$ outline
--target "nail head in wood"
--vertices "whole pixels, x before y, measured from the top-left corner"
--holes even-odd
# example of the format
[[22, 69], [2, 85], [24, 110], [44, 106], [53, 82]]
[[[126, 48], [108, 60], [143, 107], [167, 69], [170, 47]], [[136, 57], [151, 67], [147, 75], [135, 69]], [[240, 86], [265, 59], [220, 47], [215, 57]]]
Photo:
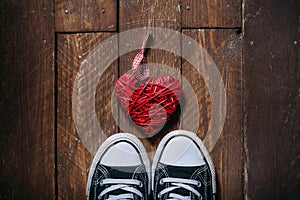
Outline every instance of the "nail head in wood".
[[69, 12], [69, 11], [66, 7], [64, 10], [65, 15], [66, 14], [70, 13]]

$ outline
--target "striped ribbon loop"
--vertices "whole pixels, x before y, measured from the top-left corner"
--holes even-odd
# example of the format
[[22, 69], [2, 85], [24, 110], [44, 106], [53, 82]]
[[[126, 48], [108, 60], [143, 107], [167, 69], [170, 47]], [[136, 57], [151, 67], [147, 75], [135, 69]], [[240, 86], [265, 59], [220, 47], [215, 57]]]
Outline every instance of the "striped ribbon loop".
[[145, 55], [145, 48], [146, 46], [150, 35], [148, 31], [144, 40], [141, 48], [139, 52], [135, 57], [132, 63], [132, 70], [135, 71], [136, 71], [139, 66], [143, 64], [142, 73], [141, 75], [148, 77], [150, 76], [150, 72], [148, 67], [147, 65], [147, 61]]

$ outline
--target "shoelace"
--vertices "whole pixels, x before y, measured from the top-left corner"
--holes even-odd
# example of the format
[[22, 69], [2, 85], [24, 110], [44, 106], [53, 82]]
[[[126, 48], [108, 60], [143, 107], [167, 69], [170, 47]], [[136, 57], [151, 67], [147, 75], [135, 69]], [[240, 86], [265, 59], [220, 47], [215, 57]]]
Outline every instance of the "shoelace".
[[142, 199], [144, 199], [143, 196], [143, 194], [137, 189], [132, 186], [136, 186], [143, 187], [143, 183], [141, 181], [133, 179], [105, 179], [100, 182], [101, 185], [110, 185], [110, 186], [103, 190], [98, 197], [98, 199], [101, 199], [104, 195], [108, 194], [113, 191], [117, 190], [121, 190], [119, 189], [130, 193], [126, 193], [118, 195], [109, 195], [109, 197], [105, 200], [115, 200], [130, 199], [134, 199], [134, 194], [138, 196]]
[[161, 198], [164, 194], [169, 193], [168, 198], [167, 200], [189, 200], [192, 198], [189, 196], [183, 196], [179, 194], [175, 193], [171, 193], [173, 190], [181, 188], [185, 189], [191, 192], [196, 195], [199, 199], [203, 199], [201, 195], [193, 186], [201, 187], [201, 183], [200, 181], [188, 179], [176, 178], [168, 177], [170, 178], [163, 178], [160, 180], [160, 184], [169, 183], [171, 184], [171, 186], [164, 189], [158, 194], [158, 198]]

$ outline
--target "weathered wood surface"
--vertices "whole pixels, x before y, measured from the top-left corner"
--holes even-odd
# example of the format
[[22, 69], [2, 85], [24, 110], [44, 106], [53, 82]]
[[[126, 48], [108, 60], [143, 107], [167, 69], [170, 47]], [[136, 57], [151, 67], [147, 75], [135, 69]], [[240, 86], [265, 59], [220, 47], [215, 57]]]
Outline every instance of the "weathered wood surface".
[[119, 14], [119, 30], [122, 31], [134, 28], [149, 27], [161, 27], [168, 28], [176, 30], [180, 30], [180, 0], [170, 1], [149, 0], [139, 1], [135, 1], [119, 0], [120, 7]]
[[[95, 72], [86, 74], [86, 82], [78, 89], [83, 90], [83, 95], [87, 95], [90, 91], [90, 88], [95, 85], [97, 86], [96, 101], [89, 99], [85, 99], [86, 102], [79, 102], [88, 105], [95, 104], [95, 110], [97, 114], [100, 125], [103, 129], [103, 133], [95, 133], [95, 125], [89, 117], [92, 111], [89, 106], [85, 107], [83, 118], [84, 118], [84, 133], [78, 133], [74, 121], [74, 110], [72, 110], [72, 98], [77, 98], [73, 92], [77, 72], [81, 66], [88, 62], [92, 63], [92, 60], [87, 61], [89, 54], [92, 50], [97, 48], [100, 43], [112, 35], [112, 33], [90, 33], [86, 34], [58, 34], [57, 40], [58, 76], [57, 121], [57, 165], [58, 199], [85, 199], [85, 190], [88, 171], [92, 161], [95, 152], [104, 140], [111, 134], [117, 132], [117, 127], [111, 113], [111, 96], [117, 76], [117, 61], [109, 66], [102, 76], [99, 82], [94, 78], [98, 75]], [[110, 50], [117, 52], [117, 43], [115, 43]], [[92, 57], [95, 59], [102, 59], [97, 57]], [[98, 66], [92, 66], [93, 69]]]
[[182, 14], [182, 27], [185, 28], [237, 28], [242, 26], [242, 0], [220, 0], [216, 1], [206, 0], [182, 0], [182, 4], [181, 8]]
[[[187, 35], [199, 43], [208, 54], [203, 53], [198, 62], [198, 66], [193, 66], [183, 58], [182, 69], [182, 74], [188, 81], [197, 96], [198, 102], [189, 102], [184, 109], [188, 109], [187, 115], [183, 115], [183, 129], [190, 130], [194, 125], [190, 123], [196, 115], [195, 112], [199, 107], [200, 113], [199, 128], [197, 133], [201, 139], [205, 138], [208, 128], [208, 124], [211, 119], [212, 111], [211, 103], [212, 99], [207, 87], [208, 87], [202, 76], [207, 76], [207, 74], [200, 74], [194, 67], [198, 67], [202, 65], [209, 65], [209, 60], [208, 55], [212, 58], [219, 70], [223, 80], [225, 88], [227, 100], [227, 112], [224, 127], [221, 136], [211, 152], [211, 156], [217, 173], [217, 187], [218, 199], [243, 199], [243, 143], [242, 120], [243, 116], [242, 111], [242, 70], [241, 37], [236, 30], [183, 30], [183, 34]], [[182, 51], [184, 56], [187, 50], [188, 51], [189, 45], [183, 45]], [[184, 84], [184, 91], [189, 88]], [[210, 77], [208, 78], [217, 80], [216, 77]], [[215, 82], [216, 87], [221, 83]], [[222, 116], [221, 111], [217, 115]]]
[[[168, 28], [179, 32], [181, 27], [180, 24], [180, 0], [172, 1], [149, 0], [141, 1], [132, 1], [120, 0], [119, 19], [119, 29], [120, 33], [131, 29], [153, 27]], [[149, 153], [151, 160], [155, 152], [156, 147], [164, 134], [179, 127], [178, 120], [176, 120], [158, 136], [151, 139], [146, 139], [141, 130], [133, 123], [128, 122], [127, 117], [121, 109], [120, 112], [119, 123], [124, 123], [125, 125], [126, 132], [131, 132], [140, 138]], [[180, 56], [164, 50], [150, 49], [147, 53], [146, 57], [148, 63], [157, 63], [165, 65], [180, 72], [181, 66], [181, 61]], [[121, 76], [129, 70], [131, 69], [133, 59], [139, 50], [132, 51], [121, 56], [119, 60], [119, 71]], [[127, 40], [120, 41], [120, 48], [130, 44], [135, 38], [134, 34], [132, 37]], [[151, 76], [155, 77], [160, 76], [158, 69], [151, 71]], [[149, 45], [154, 46], [158, 41], [150, 37]], [[180, 46], [180, 40], [174, 41], [174, 46]], [[143, 41], [141, 40], [141, 46]]]
[[[295, 0], [283, 2], [245, 1], [243, 7], [240, 1], [223, 0], [219, 1], [189, 0], [177, 1], [142, 1], [112, 0], [50, 1], [46, 0], [21, 2], [4, 0], [0, 6], [0, 46], [1, 83], [0, 98], [0, 134], [1, 153], [0, 176], [0, 199], [85, 199], [85, 186], [88, 172], [93, 156], [90, 149], [94, 150], [110, 135], [119, 131], [110, 112], [112, 90], [117, 77], [129, 70], [136, 51], [125, 54], [107, 70], [99, 83], [95, 83], [92, 73], [87, 84], [98, 84], [95, 105], [98, 120], [105, 133], [89, 144], [83, 144], [81, 136], [76, 130], [72, 113], [72, 92], [77, 70], [90, 51], [105, 39], [113, 34], [100, 31], [121, 32], [134, 28], [147, 27], [162, 27], [183, 32], [199, 42], [209, 53], [218, 66], [226, 86], [227, 102], [227, 116], [223, 132], [220, 139], [211, 153], [217, 171], [218, 191], [218, 199], [300, 199], [299, 189], [299, 117], [299, 42], [298, 28], [299, 2]], [[211, 116], [211, 100], [204, 81], [185, 60], [169, 52], [151, 49], [147, 55], [148, 61], [168, 65], [184, 75], [196, 91], [201, 115], [197, 134], [203, 139]], [[169, 131], [178, 128], [177, 122], [156, 139], [150, 140], [141, 138], [151, 158], [161, 137]], [[242, 30], [243, 24], [243, 61], [241, 66], [241, 40], [235, 28]], [[87, 124], [87, 136], [92, 139], [94, 124]], [[55, 74], [54, 70], [55, 54], [57, 58], [57, 84], [55, 87]], [[57, 52], [55, 52], [54, 30], [63, 34], [57, 34]], [[140, 131], [129, 125], [133, 133], [141, 137]], [[55, 137], [57, 133], [57, 154], [55, 152]], [[57, 173], [55, 173], [55, 155], [57, 155]], [[120, 111], [120, 120], [126, 119]], [[154, 71], [152, 75], [157, 76], [160, 71]], [[94, 31], [98, 33], [77, 34]], [[55, 92], [57, 88], [57, 98], [55, 102]]]
[[299, 86], [300, 82], [299, 49], [299, 1], [293, 0], [291, 1], [281, 2], [277, 1], [273, 2], [250, 1], [245, 3], [245, 22], [244, 57], [245, 96], [246, 102], [244, 115], [246, 116], [245, 123], [245, 130], [247, 146], [247, 167], [248, 177], [245, 184], [246, 198], [253, 199], [300, 199], [300, 180], [299, 173], [300, 161], [299, 157], [300, 153], [300, 122]]
[[0, 81], [1, 85], [0, 94], [0, 144], [1, 148], [0, 159], [0, 199], [55, 199], [55, 146], [54, 142], [55, 138], [54, 78], [54, 18], [53, 16], [54, 2], [45, 0], [31, 1], [25, 1], [3, 0], [0, 6], [0, 22], [1, 26], [0, 33]]
[[113, 31], [117, 30], [117, 1], [115, 0], [55, 0], [55, 21], [56, 31], [61, 32], [73, 32], [96, 31]]

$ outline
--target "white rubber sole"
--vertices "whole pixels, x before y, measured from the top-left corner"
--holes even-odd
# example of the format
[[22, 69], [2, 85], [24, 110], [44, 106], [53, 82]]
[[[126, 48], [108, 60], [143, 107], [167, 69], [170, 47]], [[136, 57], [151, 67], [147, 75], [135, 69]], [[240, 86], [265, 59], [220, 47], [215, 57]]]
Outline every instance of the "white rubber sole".
[[87, 199], [89, 198], [90, 188], [93, 175], [96, 168], [103, 155], [107, 150], [109, 148], [115, 143], [121, 141], [127, 141], [134, 145], [134, 146], [138, 151], [145, 166], [145, 168], [147, 172], [149, 182], [148, 183], [148, 194], [150, 194], [151, 190], [151, 177], [150, 172], [151, 174], [151, 168], [149, 159], [146, 151], [141, 141], [135, 136], [131, 134], [127, 133], [118, 133], [111, 136], [105, 140], [99, 148], [93, 160], [91, 167], [89, 171], [88, 180], [87, 179], [86, 195]]
[[[176, 130], [167, 134], [161, 141], [158, 146], [153, 160], [152, 167], [152, 181], [153, 183], [155, 172], [155, 170], [157, 166], [163, 151], [167, 143], [173, 138], [179, 136], [184, 136], [189, 138], [196, 143], [203, 155], [205, 160], [206, 161], [211, 172], [212, 178], [213, 193], [215, 196], [216, 192], [216, 179], [215, 172], [214, 168], [213, 163], [206, 148], [199, 137], [194, 133], [189, 131], [183, 130]], [[151, 184], [152, 190], [154, 190], [154, 183]]]

